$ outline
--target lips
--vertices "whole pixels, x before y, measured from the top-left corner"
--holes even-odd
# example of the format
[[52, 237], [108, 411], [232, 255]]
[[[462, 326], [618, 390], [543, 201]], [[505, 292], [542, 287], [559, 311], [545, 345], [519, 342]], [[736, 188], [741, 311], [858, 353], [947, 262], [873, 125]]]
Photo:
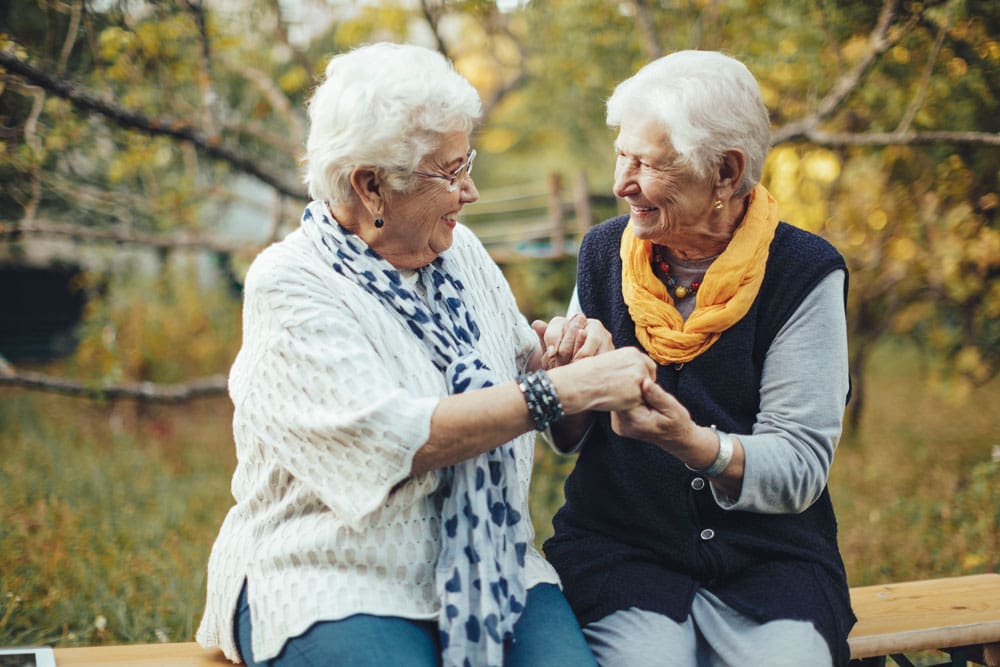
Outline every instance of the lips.
[[633, 214], [640, 215], [646, 214], [659, 210], [655, 207], [644, 207], [633, 204], [630, 204], [630, 209]]

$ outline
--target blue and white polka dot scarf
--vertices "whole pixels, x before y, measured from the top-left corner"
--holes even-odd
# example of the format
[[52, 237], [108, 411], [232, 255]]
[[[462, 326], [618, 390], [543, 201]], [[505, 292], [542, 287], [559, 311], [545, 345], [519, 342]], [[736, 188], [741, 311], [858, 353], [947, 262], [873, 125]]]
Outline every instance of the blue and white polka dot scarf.
[[[519, 503], [514, 450], [509, 444], [442, 470], [442, 546], [436, 569], [436, 582], [441, 606], [439, 628], [444, 666], [502, 666], [505, 641], [510, 639], [526, 598], [523, 572], [529, 532], [527, 521], [515, 508]], [[325, 203], [314, 200], [303, 212], [302, 229], [329, 261], [333, 269], [378, 297], [387, 308], [399, 315], [427, 349], [428, 356], [446, 378], [452, 394], [495, 384], [496, 376], [479, 357], [475, 348], [481, 333], [461, 297], [464, 287], [459, 278], [449, 272], [446, 260], [440, 256], [417, 273], [428, 297], [425, 302], [406, 286], [397, 270], [356, 236], [335, 222]]]

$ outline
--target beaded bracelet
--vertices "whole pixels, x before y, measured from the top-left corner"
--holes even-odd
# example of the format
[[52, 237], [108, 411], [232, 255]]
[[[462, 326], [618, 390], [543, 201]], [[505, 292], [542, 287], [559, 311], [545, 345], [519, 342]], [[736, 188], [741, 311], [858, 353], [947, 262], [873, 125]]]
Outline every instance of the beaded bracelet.
[[538, 431], [543, 431], [554, 422], [559, 420], [563, 415], [563, 407], [552, 383], [546, 372], [542, 369], [526, 373], [521, 372], [518, 377], [518, 387], [525, 399], [529, 413]]
[[707, 468], [699, 470], [685, 464], [688, 469], [698, 474], [702, 474], [708, 477], [713, 478], [717, 477], [723, 473], [730, 463], [733, 456], [734, 446], [732, 438], [729, 434], [716, 429], [715, 425], [710, 426], [719, 439], [719, 451], [713, 463]]

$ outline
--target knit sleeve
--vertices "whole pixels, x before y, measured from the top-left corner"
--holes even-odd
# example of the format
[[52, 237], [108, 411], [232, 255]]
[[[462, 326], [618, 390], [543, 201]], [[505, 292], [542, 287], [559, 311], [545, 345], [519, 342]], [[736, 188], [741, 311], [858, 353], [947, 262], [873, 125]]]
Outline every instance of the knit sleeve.
[[[259, 272], [247, 284], [244, 329], [244, 347], [231, 379], [231, 392], [238, 418], [252, 433], [251, 441], [263, 450], [261, 460], [274, 460], [313, 493], [347, 524], [353, 526], [382, 505], [393, 487], [408, 476], [414, 454], [429, 437], [431, 416], [440, 398], [433, 390], [416, 392], [419, 382], [389, 369], [400, 367], [399, 360], [388, 357], [414, 352], [405, 348], [406, 340], [394, 340], [378, 310], [340, 295], [304, 273], [277, 270]], [[408, 362], [417, 377], [421, 359]], [[373, 337], [383, 343], [377, 349]]]

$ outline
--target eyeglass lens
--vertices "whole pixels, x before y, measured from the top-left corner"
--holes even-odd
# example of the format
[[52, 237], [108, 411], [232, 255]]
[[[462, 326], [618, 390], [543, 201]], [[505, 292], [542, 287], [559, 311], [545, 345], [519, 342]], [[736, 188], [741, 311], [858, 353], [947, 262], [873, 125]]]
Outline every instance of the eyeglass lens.
[[471, 176], [473, 163], [477, 153], [475, 149], [472, 149], [469, 154], [466, 161], [457, 169], [452, 173], [449, 183], [449, 190], [453, 191], [456, 190], [461, 180], [466, 176]]

